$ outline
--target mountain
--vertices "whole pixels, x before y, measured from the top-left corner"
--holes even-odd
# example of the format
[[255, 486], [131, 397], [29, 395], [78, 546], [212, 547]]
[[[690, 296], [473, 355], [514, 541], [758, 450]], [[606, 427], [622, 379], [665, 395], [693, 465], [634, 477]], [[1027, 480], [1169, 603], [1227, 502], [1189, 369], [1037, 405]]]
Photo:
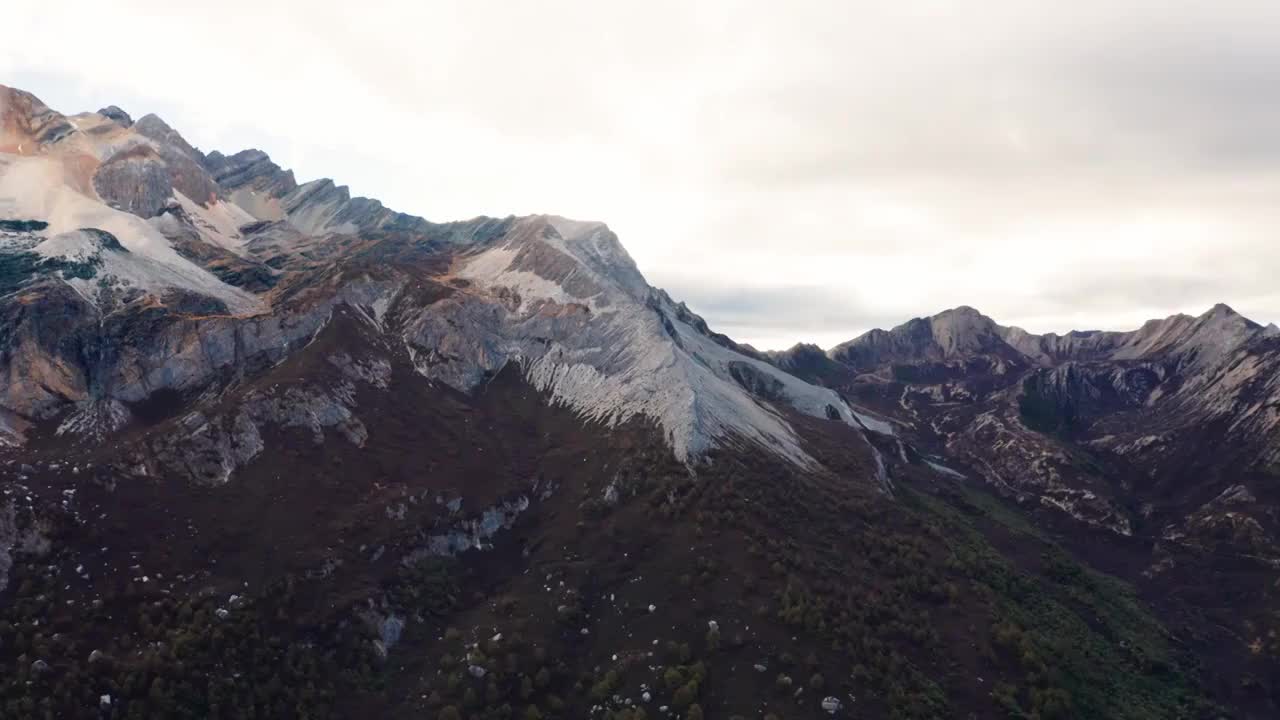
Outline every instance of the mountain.
[[1277, 600], [1274, 573], [1280, 566], [1280, 495], [1276, 491], [1280, 459], [1280, 347], [1274, 330], [1251, 321], [1222, 304], [1198, 316], [1178, 315], [1148, 322], [1133, 332], [1089, 331], [1041, 335], [1002, 325], [966, 306], [884, 330], [872, 330], [819, 356], [813, 348], [798, 348], [769, 358], [780, 367], [839, 391], [856, 407], [892, 420], [901, 439], [939, 464], [1013, 501], [1040, 525], [1058, 528], [1073, 548], [1137, 582], [1172, 615], [1191, 612], [1181, 602], [1211, 616], [1231, 637], [1212, 642], [1247, 647], [1255, 657], [1276, 637]]
[[[891, 330], [873, 330], [832, 349], [820, 362], [810, 347], [771, 356], [776, 365], [836, 389], [893, 420], [921, 445], [978, 469], [992, 483], [1126, 535], [1158, 518], [1170, 519], [1208, 502], [1253, 472], [1262, 484], [1280, 459], [1280, 416], [1272, 410], [1280, 401], [1280, 348], [1273, 332], [1220, 304], [1198, 317], [1179, 315], [1151, 321], [1132, 332], [1085, 331], [1040, 335], [1001, 325], [971, 308], [962, 307], [910, 321]], [[1163, 482], [1160, 486], [1119, 477], [1135, 471]]]
[[[1268, 717], [1276, 707], [1273, 650], [1265, 634], [1265, 597], [1216, 607], [1217, 596], [1159, 603], [1119, 558], [1143, 557], [1135, 529], [1171, 522], [1182, 546], [1258, 525], [1259, 553], [1269, 552], [1268, 487], [1272, 332], [1222, 309], [1200, 319], [1171, 319], [1129, 335], [1028, 336], [964, 308], [856, 340], [828, 354], [811, 346], [763, 354], [715, 332], [685, 305], [648, 283], [608, 226], [547, 215], [436, 222], [391, 210], [328, 179], [301, 182], [261, 151], [201, 152], [161, 119], [115, 108], [64, 116], [24, 91], [0, 87], [0, 707], [5, 717], [426, 717], [437, 718], [850, 717]], [[1089, 452], [1159, 471], [1125, 493], [1101, 489], [1114, 478], [1084, 461]], [[1218, 465], [1182, 446], [1210, 408], [1226, 419], [1197, 431], [1234, 439]], [[1229, 478], [1222, 468], [1244, 471], [1217, 504], [1194, 503]], [[1136, 446], [1124, 423], [1140, 421], [1156, 439]], [[1251, 566], [1239, 568], [1232, 588], [1259, 586]], [[1066, 508], [1067, 533], [1036, 504]], [[1130, 511], [1135, 498], [1151, 498], [1151, 513]]]
[[[9, 90], [4, 144], [19, 151], [4, 160], [3, 192], [10, 296], [9, 379], [0, 389], [9, 418], [8, 441], [23, 446], [26, 429], [57, 420], [61, 431], [73, 436], [114, 431], [127, 424], [133, 405], [161, 392], [203, 392], [234, 368], [279, 361], [291, 346], [314, 337], [340, 306], [359, 312], [426, 378], [468, 393], [508, 363], [518, 363], [531, 384], [592, 420], [615, 426], [637, 416], [658, 423], [679, 459], [690, 459], [732, 436], [809, 464], [786, 419], [752, 401], [742, 383], [753, 384], [774, 402], [806, 414], [856, 422], [840, 398], [718, 344], [703, 322], [648, 285], [608, 227], [549, 216], [475, 220], [443, 226], [391, 211], [326, 179], [299, 184], [258, 151], [204, 156], [154, 115], [129, 125], [99, 113], [63, 118], [25, 94]], [[56, 292], [62, 333], [54, 345], [41, 342], [41, 309]], [[109, 343], [117, 334], [128, 335], [128, 346]], [[49, 381], [28, 383], [33, 371]]]

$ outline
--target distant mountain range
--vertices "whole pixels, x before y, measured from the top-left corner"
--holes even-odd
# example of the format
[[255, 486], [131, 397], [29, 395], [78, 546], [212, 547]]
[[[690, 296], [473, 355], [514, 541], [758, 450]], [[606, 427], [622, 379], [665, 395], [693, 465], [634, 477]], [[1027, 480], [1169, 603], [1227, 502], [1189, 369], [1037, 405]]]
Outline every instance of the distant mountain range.
[[963, 307], [863, 335], [828, 351], [809, 345], [765, 353], [736, 343], [645, 279], [608, 226], [547, 215], [437, 223], [391, 210], [325, 179], [301, 183], [259, 150], [202, 153], [154, 114], [134, 120], [118, 106], [65, 117], [24, 91], [0, 86], [0, 667], [0, 715], [7, 717], [748, 717], [1274, 717], [1280, 710], [1280, 372], [1280, 329], [1251, 322], [1225, 306], [1149, 322], [1136, 331], [1033, 335]]

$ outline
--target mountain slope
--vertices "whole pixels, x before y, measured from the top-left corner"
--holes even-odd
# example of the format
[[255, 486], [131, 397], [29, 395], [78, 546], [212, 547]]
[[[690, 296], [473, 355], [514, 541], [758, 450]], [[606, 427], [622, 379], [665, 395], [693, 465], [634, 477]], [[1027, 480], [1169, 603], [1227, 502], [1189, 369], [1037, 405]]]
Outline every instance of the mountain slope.
[[[127, 126], [98, 113], [64, 118], [23, 93], [5, 89], [5, 146], [22, 149], [0, 168], [0, 218], [24, 231], [4, 235], [10, 258], [34, 252], [31, 275], [13, 279], [17, 303], [53, 284], [70, 286], [86, 303], [76, 311], [84, 337], [74, 350], [77, 357], [40, 347], [19, 329], [12, 341], [26, 366], [54, 365], [61, 379], [57, 392], [32, 392], [15, 381], [0, 390], [14, 429], [61, 417], [64, 431], [96, 431], [93, 423], [67, 413], [106, 406], [115, 425], [128, 414], [122, 403], [140, 403], [156, 392], [203, 390], [221, 372], [258, 354], [279, 354], [316, 331], [337, 303], [358, 304], [380, 325], [389, 311], [397, 318], [399, 336], [423, 376], [467, 392], [508, 362], [518, 363], [536, 386], [590, 419], [614, 425], [640, 415], [660, 423], [678, 458], [691, 461], [718, 442], [749, 441], [803, 463], [813, 462], [771, 402], [853, 423], [852, 414], [839, 398], [720, 345], [664, 295], [649, 287], [613, 234], [603, 225], [547, 217], [484, 219], [444, 227], [392, 211], [323, 179], [299, 185], [260, 153], [204, 156], [154, 115]], [[133, 348], [159, 348], [160, 355], [120, 358], [93, 353], [93, 329], [107, 318], [135, 313], [146, 304], [170, 302], [180, 294], [203, 306], [193, 323], [166, 314], [164, 335], [130, 338]], [[417, 273], [393, 265], [382, 277], [333, 277], [348, 267], [362, 267], [383, 256], [403, 261]], [[424, 276], [449, 289], [446, 297], [409, 307], [422, 298], [401, 291]], [[747, 378], [768, 396], [752, 397], [742, 383]], [[52, 268], [73, 263], [78, 277]], [[25, 439], [13, 430], [11, 443]]]
[[1206, 643], [1230, 655], [1218, 661], [1275, 688], [1274, 642], [1280, 598], [1271, 579], [1280, 563], [1280, 495], [1275, 491], [1280, 434], [1280, 348], [1274, 332], [1219, 304], [1198, 317], [1179, 315], [1146, 323], [1136, 331], [1035, 335], [998, 324], [970, 308], [959, 308], [884, 331], [871, 331], [815, 360], [813, 349], [795, 350], [771, 358], [781, 367], [842, 392], [855, 406], [868, 407], [895, 421], [902, 439], [967, 481], [983, 484], [1034, 514], [1037, 524], [1055, 528], [1067, 544], [1133, 579], [1172, 616], [1208, 615], [1221, 635]]
[[[391, 210], [328, 180], [298, 181], [261, 151], [204, 154], [155, 115], [133, 119], [120, 108], [64, 117], [25, 92], [0, 87], [0, 512], [0, 707], [5, 717], [353, 717], [431, 718], [856, 717], [1207, 717], [1232, 710], [1262, 718], [1273, 705], [1222, 685], [1228, 671], [1199, 668], [1198, 625], [1167, 629], [1125, 583], [1089, 568], [1006, 504], [938, 469], [970, 469], [969, 456], [933, 457], [916, 419], [834, 382], [863, 382], [857, 369], [807, 349], [790, 362], [740, 346], [646, 281], [607, 226], [543, 215], [437, 223]], [[940, 328], [920, 350], [930, 373], [988, 343], [968, 338], [972, 318]], [[995, 345], [990, 363], [1022, 368], [1022, 355]], [[888, 337], [876, 358], [916, 345]]]
[[[969, 307], [911, 321], [890, 331], [873, 330], [826, 353], [837, 369], [802, 360], [797, 351], [773, 356], [774, 363], [873, 403], [882, 412], [964, 454], [960, 445], [986, 433], [979, 445], [1021, 449], [1021, 459], [1044, 470], [1018, 482], [1053, 486], [1062, 469], [1048, 466], [1061, 460], [1059, 447], [1083, 445], [1140, 465], [1161, 465], [1159, 474], [1176, 469], [1164, 465], [1180, 439], [1207, 432], [1218, 454], [1200, 457], [1213, 465], [1264, 474], [1275, 466], [1280, 420], [1273, 409], [1280, 397], [1275, 371], [1280, 363], [1273, 333], [1220, 304], [1198, 317], [1179, 315], [1149, 322], [1134, 332], [1075, 332], [1064, 335], [1034, 335], [1017, 328], [1003, 327]], [[1225, 488], [1218, 487], [1199, 495], [1206, 502]], [[1117, 529], [1123, 530], [1133, 518], [1117, 518]], [[976, 462], [991, 462], [991, 453]], [[1184, 457], [1178, 463], [1200, 462]]]

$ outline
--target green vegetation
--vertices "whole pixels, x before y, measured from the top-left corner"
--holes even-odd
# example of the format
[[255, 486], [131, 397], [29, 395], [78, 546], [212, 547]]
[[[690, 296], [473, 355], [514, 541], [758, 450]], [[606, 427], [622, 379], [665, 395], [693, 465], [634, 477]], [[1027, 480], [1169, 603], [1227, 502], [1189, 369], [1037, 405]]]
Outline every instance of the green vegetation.
[[16, 220], [0, 219], [0, 232], [21, 233], [26, 233], [42, 231], [48, 227], [48, 223], [43, 221], [35, 220]]
[[[1151, 720], [1176, 717], [1194, 717], [1212, 711], [1188, 670], [1189, 659], [1178, 654], [1163, 627], [1143, 608], [1129, 585], [1081, 565], [1059, 546], [1040, 540], [1039, 572], [1020, 571], [988, 544], [969, 517], [934, 497], [912, 493], [910, 503], [940, 518], [954, 552], [948, 563], [970, 579], [969, 588], [990, 613], [988, 659], [1013, 677], [996, 688], [992, 697], [1014, 717], [1043, 718], [1103, 717]], [[982, 513], [1011, 529], [1028, 528], [1025, 520], [1004, 509]], [[1030, 532], [1018, 542], [1037, 540], [1036, 533]], [[998, 502], [988, 498], [984, 505], [992, 508]], [[968, 497], [983, 494], [969, 490]]]
[[0, 253], [0, 295], [6, 295], [20, 288], [41, 272], [42, 257], [33, 252]]
[[[47, 564], [19, 563], [0, 615], [0, 717], [100, 718], [99, 697], [112, 696], [111, 718], [337, 718], [364, 712], [394, 720], [562, 720], [586, 716], [593, 706], [605, 720], [643, 720], [667, 704], [677, 717], [816, 717], [822, 697], [855, 698], [857, 716], [899, 720], [1001, 716], [1029, 720], [1100, 717], [1134, 720], [1212, 717], [1190, 665], [1126, 585], [1080, 564], [1010, 506], [980, 491], [952, 485], [915, 487], [903, 479], [891, 499], [849, 476], [819, 474], [722, 455], [695, 477], [678, 467], [619, 483], [630, 502], [591, 504], [570, 498], [573, 513], [556, 536], [544, 527], [519, 530], [554, 550], [541, 558], [494, 554], [400, 566], [386, 582], [340, 586], [332, 579], [285, 579], [245, 601], [164, 595], [153, 587], [100, 588], [101, 602], [68, 610]], [[391, 614], [412, 620], [389, 662], [380, 651], [380, 622]], [[642, 600], [624, 596], [643, 575]], [[698, 601], [671, 604], [656, 592]]]
[[94, 277], [102, 261], [96, 257], [83, 261], [73, 261], [60, 258], [45, 258], [34, 252], [22, 251], [20, 252], [0, 253], [0, 295], [8, 294], [21, 288], [39, 276], [60, 273], [64, 279], [90, 279]]
[[[807, 684], [882, 702], [891, 718], [961, 717], [972, 708], [967, 696], [975, 676], [985, 678], [991, 702], [1018, 719], [1101, 717], [1135, 720], [1193, 717], [1212, 710], [1194, 680], [1194, 669], [1124, 583], [1079, 564], [1065, 551], [1040, 536], [1024, 518], [984, 493], [972, 490], [947, 500], [902, 485], [895, 502], [851, 492], [826, 494], [817, 486], [798, 492], [791, 482], [737, 481], [733, 496], [720, 495], [715, 502], [726, 508], [715, 519], [748, 534], [754, 551], [780, 584], [774, 596], [773, 614], [796, 633], [819, 640], [831, 650]], [[1018, 566], [992, 547], [980, 528], [993, 523], [1019, 534], [1019, 543], [1038, 548], [1036, 563]], [[957, 662], [954, 648], [977, 641], [977, 657]], [[783, 672], [775, 683], [785, 693], [802, 682]]]
[[[18, 590], [0, 616], [0, 716], [7, 718], [98, 718], [103, 695], [110, 697], [110, 718], [340, 718], [339, 701], [343, 694], [376, 690], [383, 681], [373, 628], [349, 610], [319, 625], [297, 619], [291, 609], [307, 598], [301, 583], [288, 577], [252, 601], [221, 607], [209, 597], [180, 599], [158, 593], [144, 594], [136, 583], [73, 616], [50, 623], [55, 614], [49, 599], [56, 590], [51, 578], [26, 566], [16, 567]], [[429, 614], [450, 610], [456, 593], [447, 564], [438, 561], [406, 570], [384, 589], [386, 597], [405, 602], [406, 611]]]

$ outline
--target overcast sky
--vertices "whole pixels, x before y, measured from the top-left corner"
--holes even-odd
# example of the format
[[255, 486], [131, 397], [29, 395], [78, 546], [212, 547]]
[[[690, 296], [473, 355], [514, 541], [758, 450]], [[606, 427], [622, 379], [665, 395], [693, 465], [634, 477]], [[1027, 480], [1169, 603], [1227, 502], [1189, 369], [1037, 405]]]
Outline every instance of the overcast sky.
[[966, 303], [1003, 322], [1039, 332], [1086, 328], [1128, 329], [1151, 317], [1204, 310], [1223, 301], [1262, 323], [1280, 319], [1280, 4], [1271, 0], [1041, 2], [993, 0], [977, 2], [500, 0], [376, 2], [62, 2], [54, 10], [28, 1], [1, 10], [0, 81], [31, 91], [67, 114], [117, 103], [136, 117], [154, 111], [204, 150], [263, 149], [303, 180], [326, 176], [395, 208], [434, 220], [545, 212], [609, 222], [649, 280], [704, 315], [714, 328], [761, 348], [782, 348], [802, 340], [829, 346], [865, 331]]

